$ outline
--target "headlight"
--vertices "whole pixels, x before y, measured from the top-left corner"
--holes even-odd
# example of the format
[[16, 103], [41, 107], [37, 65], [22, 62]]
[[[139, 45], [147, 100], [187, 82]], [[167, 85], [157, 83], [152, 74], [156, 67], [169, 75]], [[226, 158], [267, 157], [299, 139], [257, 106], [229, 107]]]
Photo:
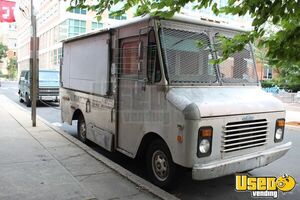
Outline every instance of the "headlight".
[[278, 119], [276, 122], [275, 130], [274, 141], [275, 143], [280, 142], [283, 140], [284, 133], [285, 123], [285, 119]]
[[210, 149], [210, 142], [206, 139], [202, 139], [204, 140], [201, 140], [199, 147], [199, 151], [202, 153], [207, 153]]
[[212, 127], [202, 127], [199, 129], [198, 138], [198, 144], [197, 155], [198, 157], [202, 157], [209, 156], [211, 154], [212, 148], [212, 139], [213, 131]]
[[275, 139], [278, 140], [282, 139], [283, 134], [283, 130], [280, 128], [278, 130], [277, 128], [275, 135]]

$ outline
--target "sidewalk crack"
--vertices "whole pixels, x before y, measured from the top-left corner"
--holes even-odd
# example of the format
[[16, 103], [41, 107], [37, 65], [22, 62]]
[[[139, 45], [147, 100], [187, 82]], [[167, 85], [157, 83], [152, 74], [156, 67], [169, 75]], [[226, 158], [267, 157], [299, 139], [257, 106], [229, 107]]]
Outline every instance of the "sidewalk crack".
[[70, 159], [73, 158], [79, 157], [86, 154], [87, 153], [82, 153], [78, 154], [65, 157], [67, 158], [60, 159], [60, 161], [65, 161]]

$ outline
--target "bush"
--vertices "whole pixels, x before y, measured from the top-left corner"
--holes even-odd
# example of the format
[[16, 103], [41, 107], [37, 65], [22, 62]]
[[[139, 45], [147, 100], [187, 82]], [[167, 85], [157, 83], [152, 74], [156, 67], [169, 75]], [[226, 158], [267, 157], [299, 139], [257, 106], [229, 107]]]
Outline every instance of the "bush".
[[268, 88], [273, 87], [277, 84], [272, 80], [261, 80], [261, 84], [262, 88]]
[[283, 83], [285, 84], [280, 84], [279, 87], [289, 91], [291, 92], [295, 92], [300, 91], [300, 83]]
[[285, 89], [286, 91], [295, 92], [300, 91], [300, 83], [298, 82], [286, 83], [281, 80], [262, 80], [261, 83], [262, 88], [273, 88], [271, 87], [277, 86], [281, 89]]

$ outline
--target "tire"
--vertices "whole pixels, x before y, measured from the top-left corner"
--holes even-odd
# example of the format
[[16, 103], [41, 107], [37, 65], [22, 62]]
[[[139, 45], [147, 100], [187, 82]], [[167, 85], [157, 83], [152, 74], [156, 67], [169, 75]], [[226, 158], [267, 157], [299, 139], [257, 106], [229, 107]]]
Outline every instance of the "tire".
[[31, 100], [30, 100], [27, 92], [25, 95], [25, 103], [27, 107], [31, 107]]
[[87, 143], [86, 132], [87, 130], [85, 120], [82, 114], [81, 114], [78, 119], [77, 130], [78, 139], [82, 142], [85, 143]]
[[19, 101], [20, 103], [24, 103], [24, 101], [21, 96], [21, 93], [19, 91]]
[[146, 157], [146, 162], [148, 174], [151, 181], [151, 182], [159, 187], [166, 189], [170, 189], [173, 186], [175, 178], [176, 172], [176, 166], [172, 159], [170, 152], [167, 146], [163, 141], [159, 139], [152, 142], [149, 146], [147, 150]]

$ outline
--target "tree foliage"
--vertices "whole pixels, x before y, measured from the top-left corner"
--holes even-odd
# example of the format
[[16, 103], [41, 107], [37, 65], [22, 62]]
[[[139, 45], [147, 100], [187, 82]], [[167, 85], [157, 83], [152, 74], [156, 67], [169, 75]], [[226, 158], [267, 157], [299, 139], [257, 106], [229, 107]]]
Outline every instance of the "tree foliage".
[[8, 49], [7, 46], [6, 46], [2, 43], [0, 41], [0, 62], [2, 62], [2, 59], [6, 57], [8, 55], [6, 53]]
[[10, 58], [7, 68], [8, 72], [8, 78], [13, 79], [15, 79], [17, 76], [17, 59], [15, 58]]
[[[288, 62], [294, 65], [300, 64], [300, 2], [297, 0], [255, 0], [228, 0], [227, 5], [221, 8], [215, 0], [129, 0], [125, 1], [121, 0], [100, 0], [96, 1], [82, 0], [71, 0], [70, 9], [77, 7], [85, 8], [96, 12], [98, 16], [102, 15], [104, 11], [121, 2], [123, 2], [123, 6], [122, 9], [115, 11], [111, 14], [116, 16], [124, 14], [128, 10], [132, 8], [136, 8], [136, 15], [150, 14], [167, 18], [172, 16], [183, 8], [187, 3], [193, 3], [194, 9], [198, 10], [204, 8], [210, 7], [216, 15], [223, 14], [228, 14], [240, 16], [250, 15], [253, 20], [252, 25], [254, 30], [236, 35], [233, 39], [223, 38], [222, 41], [222, 46], [224, 59], [231, 54], [244, 48], [245, 44], [250, 42], [252, 43], [259, 38], [259, 46], [267, 50], [266, 54], [271, 64], [278, 65], [283, 65]], [[88, 4], [88, 2], [94, 2], [94, 4]]]

